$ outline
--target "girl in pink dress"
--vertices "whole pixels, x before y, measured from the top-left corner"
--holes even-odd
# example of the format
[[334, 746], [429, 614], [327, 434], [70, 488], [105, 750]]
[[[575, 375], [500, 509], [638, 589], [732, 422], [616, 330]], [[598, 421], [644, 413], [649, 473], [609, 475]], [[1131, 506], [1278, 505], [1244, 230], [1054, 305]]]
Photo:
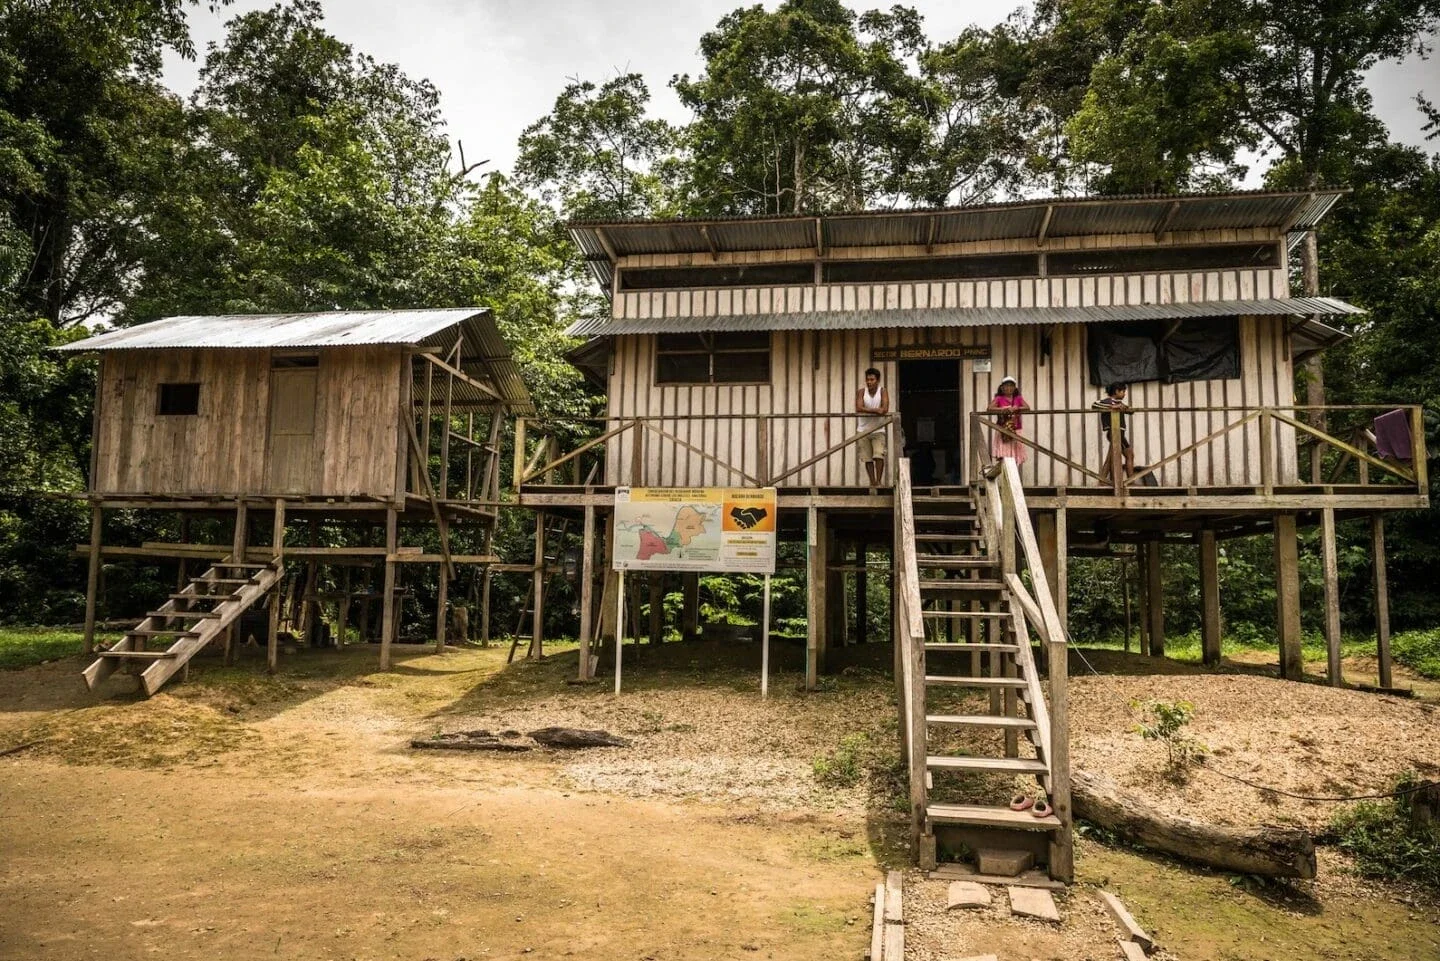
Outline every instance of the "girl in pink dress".
[[[999, 425], [1017, 434], [1022, 433], [1023, 419], [1019, 411], [1030, 409], [1019, 390], [1018, 383], [1014, 377], [1006, 376], [1000, 382], [988, 410], [999, 415], [996, 420]], [[991, 453], [996, 458], [1010, 457], [1018, 465], [1023, 465], [1027, 456], [1027, 449], [1024, 444], [996, 431], [991, 433]]]

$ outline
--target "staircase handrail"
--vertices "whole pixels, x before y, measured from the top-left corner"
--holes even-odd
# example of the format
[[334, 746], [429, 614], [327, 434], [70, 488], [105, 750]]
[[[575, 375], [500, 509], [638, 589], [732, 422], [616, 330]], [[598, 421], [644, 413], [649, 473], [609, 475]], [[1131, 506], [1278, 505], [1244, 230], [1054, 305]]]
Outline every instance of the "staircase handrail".
[[901, 739], [909, 774], [912, 839], [915, 851], [919, 852], [927, 809], [925, 701], [924, 694], [925, 662], [924, 649], [925, 633], [921, 602], [911, 479], [908, 458], [899, 458], [897, 464], [893, 503], [895, 540], [896, 609], [893, 616], [896, 650], [896, 670], [901, 702]]
[[[1018, 467], [1012, 458], [1000, 458], [980, 473], [977, 481], [983, 488], [980, 516], [988, 553], [997, 557], [1005, 583], [1012, 599], [1017, 638], [1023, 656], [1032, 658], [1025, 623], [1030, 622], [1046, 646], [1048, 669], [1048, 711], [1035, 670], [1027, 671], [1030, 705], [1046, 754], [1050, 775], [1050, 802], [1064, 827], [1057, 837], [1057, 850], [1052, 852], [1052, 875], [1069, 878], [1073, 869], [1069, 830], [1072, 820], [1069, 761], [1067, 632], [1056, 606], [1030, 516]], [[1020, 578], [1018, 562], [1022, 556], [1031, 578], [1029, 590]], [[1039, 712], [1049, 715], [1043, 722]], [[1057, 855], [1063, 863], [1053, 863]]]

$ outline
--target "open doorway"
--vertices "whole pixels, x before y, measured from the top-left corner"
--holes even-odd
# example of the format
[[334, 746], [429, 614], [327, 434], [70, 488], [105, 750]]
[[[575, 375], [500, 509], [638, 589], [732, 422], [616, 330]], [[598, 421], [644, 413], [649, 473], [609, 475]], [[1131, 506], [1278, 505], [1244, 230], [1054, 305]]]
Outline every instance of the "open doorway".
[[912, 482], [917, 486], [956, 485], [961, 484], [961, 361], [953, 359], [899, 361], [898, 366], [899, 393], [898, 405], [905, 442], [904, 454], [911, 459]]

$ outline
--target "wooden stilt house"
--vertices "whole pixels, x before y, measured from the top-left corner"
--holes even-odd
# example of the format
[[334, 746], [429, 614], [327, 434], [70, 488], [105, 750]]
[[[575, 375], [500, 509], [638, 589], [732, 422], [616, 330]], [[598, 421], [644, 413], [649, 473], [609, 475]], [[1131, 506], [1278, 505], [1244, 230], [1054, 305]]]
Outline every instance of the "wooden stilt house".
[[[1070, 878], [1066, 593], [1068, 556], [1139, 550], [1148, 587], [1145, 651], [1165, 650], [1159, 545], [1179, 541], [1199, 547], [1206, 662], [1219, 662], [1218, 540], [1263, 532], [1275, 537], [1280, 665], [1287, 678], [1301, 673], [1296, 528], [1316, 524], [1323, 530], [1332, 683], [1340, 683], [1334, 526], [1345, 517], [1372, 523], [1378, 560], [1381, 681], [1388, 684], [1388, 631], [1384, 613], [1382, 512], [1427, 504], [1424, 445], [1418, 407], [1311, 409], [1295, 403], [1295, 364], [1343, 337], [1326, 319], [1359, 312], [1336, 298], [1291, 296], [1289, 250], [1344, 194], [1340, 191], [1049, 199], [938, 210], [720, 219], [573, 223], [570, 230], [611, 301], [609, 315], [570, 330], [588, 341], [571, 359], [607, 390], [608, 408], [589, 443], [557, 451], [552, 425], [520, 420], [514, 480], [522, 506], [584, 519], [583, 644], [613, 639], [616, 626], [595, 613], [597, 548], [618, 487], [778, 486], [782, 528], [807, 544], [809, 595], [807, 683], [813, 687], [833, 645], [864, 637], [865, 615], [848, 625], [843, 588], [852, 573], [857, 597], [865, 597], [866, 558], [890, 552], [897, 689], [911, 785], [915, 841], [922, 860], [934, 863], [937, 846], [983, 846], [996, 831], [1012, 835], [1058, 878]], [[1032, 775], [1054, 803], [1053, 816], [1012, 811], [996, 796], [966, 796], [964, 784]], [[1014, 376], [1031, 408], [1013, 435], [987, 409], [1002, 376]], [[855, 413], [855, 395], [869, 367], [880, 370], [893, 410], [880, 419]], [[887, 437], [884, 485], [871, 488], [858, 448], [877, 433]], [[957, 729], [994, 732], [993, 757], [954, 753], [946, 737]], [[1131, 414], [1097, 413], [1091, 406], [1107, 381], [1129, 381]], [[1137, 456], [1135, 470], [1124, 467], [1123, 444], [1107, 459], [1106, 433], [1125, 430]], [[684, 633], [694, 632], [694, 581], [687, 582]]]
[[[227, 658], [234, 656], [241, 616], [256, 605], [268, 604], [268, 665], [275, 670], [287, 560], [304, 573], [295, 630], [314, 640], [321, 605], [336, 604], [337, 643], [345, 643], [349, 614], [357, 608], [363, 626], [378, 623], [381, 665], [387, 666], [398, 628], [397, 577], [401, 565], [426, 565], [439, 571], [436, 643], [444, 646], [448, 587], [459, 565], [488, 565], [499, 495], [501, 431], [509, 414], [532, 412], [527, 391], [488, 310], [461, 309], [174, 317], [100, 334], [61, 349], [99, 359], [89, 500], [92, 513], [86, 616], [85, 649], [92, 651], [101, 559], [121, 556], [180, 561], [177, 591], [84, 671], [92, 689], [122, 665], [137, 668], [145, 693], [153, 693], [212, 641], [224, 644]], [[230, 543], [103, 544], [104, 514], [121, 508], [233, 519]], [[339, 592], [322, 593], [316, 586], [323, 566], [344, 568]], [[402, 547], [401, 531], [433, 535], [439, 550]], [[320, 546], [314, 535], [322, 523], [347, 546]], [[463, 533], [479, 552], [454, 550], [451, 538]], [[298, 545], [292, 537], [298, 520], [310, 531]]]

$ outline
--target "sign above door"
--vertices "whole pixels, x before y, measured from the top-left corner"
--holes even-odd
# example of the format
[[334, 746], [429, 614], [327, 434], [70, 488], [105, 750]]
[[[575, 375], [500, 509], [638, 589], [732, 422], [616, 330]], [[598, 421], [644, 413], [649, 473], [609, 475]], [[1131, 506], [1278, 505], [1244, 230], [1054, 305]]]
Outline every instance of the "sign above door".
[[872, 349], [872, 361], [904, 360], [987, 359], [991, 357], [991, 349], [990, 344], [948, 345], [911, 344], [904, 345], [877, 346]]

